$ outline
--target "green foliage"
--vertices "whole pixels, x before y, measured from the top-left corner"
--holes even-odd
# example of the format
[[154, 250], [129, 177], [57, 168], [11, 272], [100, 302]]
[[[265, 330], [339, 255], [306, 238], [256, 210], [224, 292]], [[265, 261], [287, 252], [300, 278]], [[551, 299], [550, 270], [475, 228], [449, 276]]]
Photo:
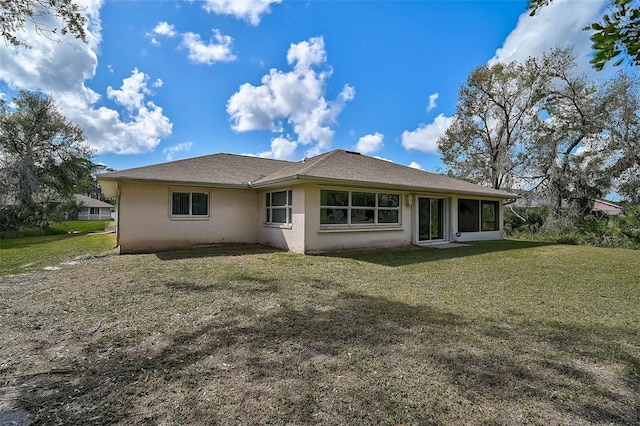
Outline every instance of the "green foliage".
[[86, 43], [86, 33], [85, 26], [88, 19], [83, 15], [79, 6], [72, 0], [0, 0], [0, 34], [7, 45], [29, 47], [27, 43], [18, 37], [18, 33], [23, 32], [28, 22], [34, 25], [37, 34], [42, 35], [52, 40], [58, 41], [58, 32], [62, 35], [70, 34]]
[[[583, 29], [594, 31], [590, 38], [594, 52], [594, 56], [590, 61], [595, 69], [599, 71], [610, 61], [615, 61], [613, 66], [618, 66], [627, 61], [635, 65], [640, 65], [640, 10], [635, 2], [628, 0], [610, 0], [609, 13], [604, 14], [601, 21], [593, 23]], [[532, 17], [540, 8], [549, 5], [553, 0], [530, 0], [530, 7]]]
[[532, 208], [520, 208], [516, 207], [510, 208], [506, 208], [504, 212], [504, 230], [508, 235], [512, 235], [523, 232], [532, 233], [538, 232], [544, 224], [548, 209], [545, 205]]
[[0, 101], [0, 180], [4, 183], [0, 188], [0, 207], [4, 216], [0, 220], [0, 230], [45, 227], [51, 222], [62, 220], [77, 211], [78, 207], [72, 194], [92, 191], [96, 185], [93, 174], [97, 166], [90, 161], [91, 151], [83, 141], [83, 133], [79, 126], [72, 123], [58, 111], [57, 106], [52, 98], [39, 92], [23, 91], [12, 102]]
[[[550, 223], [538, 209], [532, 209], [528, 212], [520, 212], [518, 217], [505, 211], [505, 232], [510, 236], [520, 239], [535, 241], [614, 248], [640, 249], [640, 206], [634, 206], [627, 209], [619, 216], [608, 217], [604, 215], [588, 215], [572, 223], [567, 221]], [[542, 219], [544, 224], [540, 225], [536, 219]]]

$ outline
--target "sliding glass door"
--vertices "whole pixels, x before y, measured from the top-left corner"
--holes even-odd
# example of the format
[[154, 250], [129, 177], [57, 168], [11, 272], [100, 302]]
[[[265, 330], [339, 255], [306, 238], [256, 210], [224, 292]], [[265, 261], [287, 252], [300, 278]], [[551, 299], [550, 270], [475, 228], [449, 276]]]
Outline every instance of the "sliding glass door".
[[441, 240], [445, 238], [444, 221], [445, 216], [444, 207], [444, 199], [438, 198], [418, 197], [418, 240], [421, 241]]

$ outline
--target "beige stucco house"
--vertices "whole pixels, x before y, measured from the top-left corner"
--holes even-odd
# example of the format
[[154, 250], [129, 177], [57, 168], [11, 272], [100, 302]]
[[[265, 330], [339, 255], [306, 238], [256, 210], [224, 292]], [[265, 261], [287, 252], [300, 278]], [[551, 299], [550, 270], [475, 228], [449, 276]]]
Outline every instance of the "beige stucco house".
[[311, 253], [360, 248], [377, 248], [415, 244], [501, 239], [503, 234], [503, 203], [511, 194], [348, 151], [335, 150], [297, 162], [292, 162], [228, 154], [218, 154], [101, 174], [98, 179], [106, 196], [117, 198], [116, 230], [121, 253], [143, 252], [201, 244], [229, 242], [240, 243], [260, 243], [299, 253]]

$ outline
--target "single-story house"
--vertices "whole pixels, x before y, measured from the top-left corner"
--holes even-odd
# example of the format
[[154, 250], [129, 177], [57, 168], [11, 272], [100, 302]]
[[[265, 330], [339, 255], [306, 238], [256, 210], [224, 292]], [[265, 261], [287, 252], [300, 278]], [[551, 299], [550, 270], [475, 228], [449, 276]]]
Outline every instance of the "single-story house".
[[608, 216], [617, 216], [621, 214], [623, 210], [623, 207], [610, 201], [601, 199], [596, 199], [593, 206], [592, 211], [602, 213]]
[[334, 150], [317, 156], [293, 162], [223, 153], [106, 173], [97, 176], [104, 194], [117, 199], [116, 230], [121, 253], [145, 252], [201, 244], [228, 242], [265, 244], [297, 253], [312, 253], [361, 248], [377, 248], [415, 244], [501, 239], [503, 235], [503, 202], [515, 195], [440, 175], [430, 173], [350, 151]]
[[81, 209], [78, 214], [77, 220], [110, 220], [112, 211], [114, 211], [114, 206], [101, 200], [95, 199], [85, 195], [79, 194], [74, 194], [76, 201], [81, 205]]

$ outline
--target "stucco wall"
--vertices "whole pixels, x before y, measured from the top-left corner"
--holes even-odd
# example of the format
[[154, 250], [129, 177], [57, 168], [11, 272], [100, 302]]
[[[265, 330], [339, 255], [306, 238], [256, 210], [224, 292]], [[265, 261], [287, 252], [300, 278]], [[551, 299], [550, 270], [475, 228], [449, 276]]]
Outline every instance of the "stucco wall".
[[[305, 201], [305, 192], [303, 184], [293, 187], [286, 187], [260, 192], [258, 209], [259, 213], [258, 240], [261, 244], [267, 245], [298, 253], [304, 253]], [[266, 193], [272, 191], [280, 191], [282, 190], [292, 190], [292, 223], [289, 225], [269, 225], [265, 224], [266, 218]]]
[[320, 189], [361, 190], [367, 192], [392, 192], [397, 193], [399, 191], [367, 189], [352, 187], [337, 188], [308, 184], [306, 188], [305, 208], [306, 212], [305, 253], [316, 253], [358, 248], [380, 248], [407, 245], [411, 243], [412, 213], [411, 206], [407, 206], [405, 202], [405, 194], [401, 193], [400, 215], [401, 223], [391, 229], [376, 228], [356, 230], [322, 230], [320, 223]]
[[[250, 190], [242, 190], [162, 185], [130, 182], [123, 182], [120, 187], [119, 222], [119, 241], [121, 253], [141, 252], [209, 243], [231, 242], [244, 243], [257, 243], [258, 212], [257, 208], [258, 198], [256, 191]], [[170, 191], [191, 192], [209, 192], [209, 217], [201, 219], [170, 218]]]

